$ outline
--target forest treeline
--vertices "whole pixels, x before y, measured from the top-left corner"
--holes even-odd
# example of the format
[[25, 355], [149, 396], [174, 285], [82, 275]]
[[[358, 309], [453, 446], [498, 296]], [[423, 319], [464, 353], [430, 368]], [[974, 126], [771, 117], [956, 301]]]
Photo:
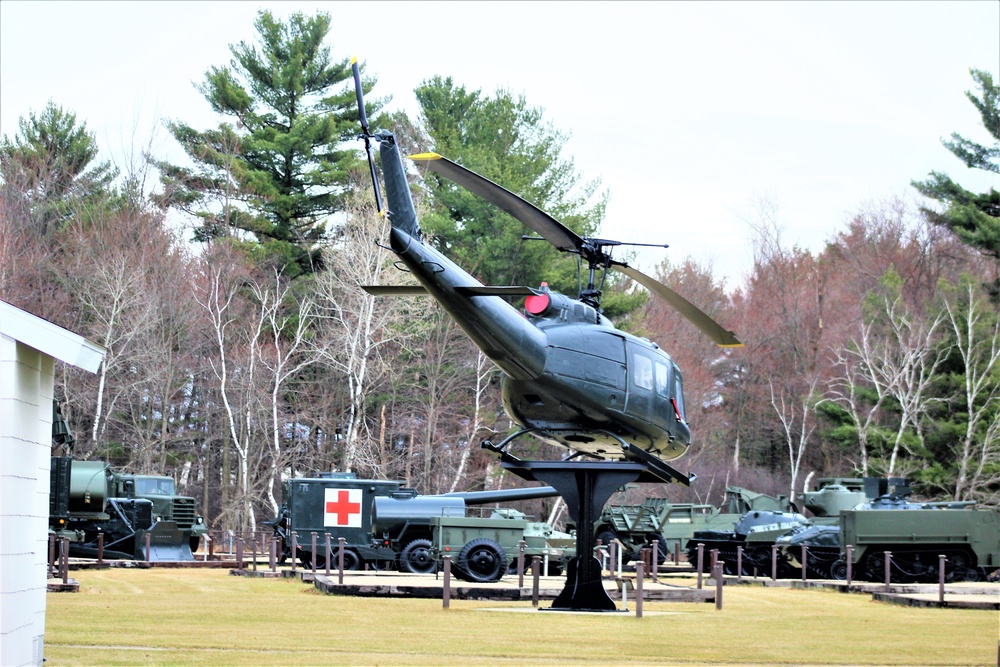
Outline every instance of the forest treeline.
[[[406, 282], [384, 245], [387, 223], [378, 215], [362, 149], [349, 62], [330, 55], [328, 15], [276, 17], [260, 12], [254, 41], [231, 45], [231, 63], [208, 68], [199, 89], [221, 120], [216, 128], [196, 129], [177, 119], [166, 125], [189, 159], [179, 166], [150, 153], [124, 166], [98, 162], [98, 144], [84, 122], [56, 101], [20, 120], [19, 132], [0, 143], [0, 298], [104, 345], [108, 355], [96, 376], [58, 365], [55, 396], [75, 436], [73, 457], [104, 460], [136, 472], [171, 474], [183, 492], [197, 497], [212, 528], [251, 530], [278, 510], [282, 478], [347, 469], [367, 478], [402, 479], [425, 494], [518, 485], [479, 444], [512, 431], [499, 400], [499, 373], [432, 300], [413, 297], [376, 300], [358, 286]], [[719, 504], [726, 484], [795, 496], [813, 478], [855, 475], [909, 476], [922, 497], [1000, 504], [1000, 195], [971, 193], [937, 171], [912, 185], [925, 197], [924, 209], [897, 198], [864, 203], [818, 253], [785, 242], [778, 212], [769, 201], [759, 201], [752, 219], [753, 267], [744, 284], [728, 290], [708, 267], [690, 260], [658, 265], [654, 275], [739, 335], [745, 348], [721, 351], [662, 302], [621, 279], [605, 283], [604, 311], [623, 328], [656, 341], [674, 356], [683, 373], [693, 448], [677, 465], [699, 474], [693, 487], [644, 486], [628, 493]], [[376, 76], [364, 74], [372, 127], [393, 129], [404, 148], [438, 151], [518, 193], [584, 236], [599, 232], [607, 194], [598, 180], [585, 180], [562, 150], [565, 137], [539, 109], [509, 91], [468, 90], [447, 77], [433, 76], [417, 88], [418, 117], [382, 113]], [[430, 240], [487, 284], [549, 285], [576, 295], [576, 264], [544, 244], [522, 241], [522, 224], [455, 185], [413, 170], [412, 185], [423, 228]], [[991, 74], [973, 69], [974, 91], [967, 93], [997, 143], [984, 147], [957, 134], [944, 143], [964, 165], [1000, 173], [1000, 103]], [[563, 451], [524, 442], [521, 458], [558, 458]]]

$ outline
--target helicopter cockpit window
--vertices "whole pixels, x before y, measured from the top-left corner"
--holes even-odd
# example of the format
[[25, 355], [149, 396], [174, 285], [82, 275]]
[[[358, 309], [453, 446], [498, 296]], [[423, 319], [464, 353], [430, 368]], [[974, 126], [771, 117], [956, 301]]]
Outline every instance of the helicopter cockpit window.
[[652, 360], [644, 355], [637, 353], [633, 353], [633, 381], [636, 387], [649, 390], [653, 390], [653, 364]]
[[655, 370], [656, 392], [659, 396], [667, 397], [669, 396], [668, 389], [668, 368], [666, 364], [657, 361], [655, 364]]

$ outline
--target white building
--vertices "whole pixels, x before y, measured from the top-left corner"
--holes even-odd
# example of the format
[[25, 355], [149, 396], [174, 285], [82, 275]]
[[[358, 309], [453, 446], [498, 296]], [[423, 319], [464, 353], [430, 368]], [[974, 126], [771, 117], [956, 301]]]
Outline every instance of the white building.
[[57, 360], [96, 373], [106, 353], [106, 348], [0, 300], [0, 666], [42, 665], [45, 623], [48, 542], [49, 484], [54, 367]]

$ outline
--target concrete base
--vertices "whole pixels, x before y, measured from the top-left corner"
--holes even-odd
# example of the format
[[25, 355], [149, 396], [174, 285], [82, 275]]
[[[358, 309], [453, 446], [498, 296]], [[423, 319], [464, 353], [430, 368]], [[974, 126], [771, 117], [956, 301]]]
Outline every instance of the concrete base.
[[49, 579], [47, 582], [47, 592], [79, 592], [79, 582], [72, 578], [68, 578], [65, 584], [60, 577], [59, 579]]

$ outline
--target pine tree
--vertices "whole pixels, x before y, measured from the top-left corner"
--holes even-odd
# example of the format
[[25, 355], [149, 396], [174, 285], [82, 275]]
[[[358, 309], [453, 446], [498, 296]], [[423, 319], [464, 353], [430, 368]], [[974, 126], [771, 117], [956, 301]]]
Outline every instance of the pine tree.
[[[943, 212], [922, 208], [931, 221], [952, 230], [963, 242], [1000, 262], [1000, 193], [992, 186], [988, 193], [976, 194], [963, 188], [946, 174], [934, 171], [926, 181], [912, 183], [922, 194], [946, 205]], [[980, 96], [969, 90], [965, 94], [980, 113], [984, 127], [995, 140], [992, 146], [981, 145], [956, 133], [952, 134], [950, 140], [943, 141], [944, 146], [970, 168], [979, 169], [995, 174], [1000, 174], [1000, 88], [987, 71], [972, 69], [971, 74], [980, 91]], [[994, 300], [1000, 299], [1000, 278], [991, 288]]]
[[[606, 195], [597, 193], [599, 180], [577, 186], [579, 179], [572, 160], [560, 155], [567, 137], [545, 122], [542, 109], [528, 105], [524, 97], [499, 89], [493, 97], [455, 85], [451, 78], [433, 77], [415, 90], [421, 109], [423, 125], [434, 150], [510, 190], [544, 210], [583, 237], [595, 233], [603, 217]], [[487, 284], [512, 285], [535, 285], [546, 279], [555, 287], [575, 291], [577, 281], [573, 259], [561, 256], [546, 243], [521, 240], [521, 236], [531, 231], [498, 208], [445, 179], [428, 172], [431, 213], [421, 218], [421, 225], [435, 243], [460, 264]]]
[[[352, 85], [339, 85], [352, 78], [349, 58], [334, 62], [324, 41], [330, 29], [330, 15], [321, 12], [310, 18], [294, 12], [285, 23], [275, 19], [269, 11], [260, 11], [255, 22], [259, 43], [230, 45], [233, 57], [229, 66], [209, 68], [199, 89], [214, 111], [233, 120], [212, 130], [198, 131], [183, 122], [168, 122], [168, 128], [195, 164], [194, 169], [159, 162], [166, 190], [160, 204], [185, 210], [200, 219], [195, 239], [205, 241], [229, 234], [248, 247], [258, 260], [272, 262], [290, 277], [322, 270], [317, 242], [324, 236], [328, 217], [341, 209], [350, 167], [358, 159], [353, 151], [341, 149], [340, 143], [359, 131]], [[380, 103], [373, 99], [369, 106], [374, 112]]]
[[27, 118], [20, 118], [18, 135], [11, 139], [5, 137], [0, 144], [0, 175], [3, 179], [3, 196], [9, 203], [14, 200], [22, 204], [19, 224], [30, 226], [41, 236], [48, 236], [78, 208], [94, 198], [107, 193], [117, 173], [108, 162], [94, 164], [99, 151], [94, 134], [86, 129], [85, 123], [77, 123], [76, 115], [51, 101], [39, 115], [31, 111]]

